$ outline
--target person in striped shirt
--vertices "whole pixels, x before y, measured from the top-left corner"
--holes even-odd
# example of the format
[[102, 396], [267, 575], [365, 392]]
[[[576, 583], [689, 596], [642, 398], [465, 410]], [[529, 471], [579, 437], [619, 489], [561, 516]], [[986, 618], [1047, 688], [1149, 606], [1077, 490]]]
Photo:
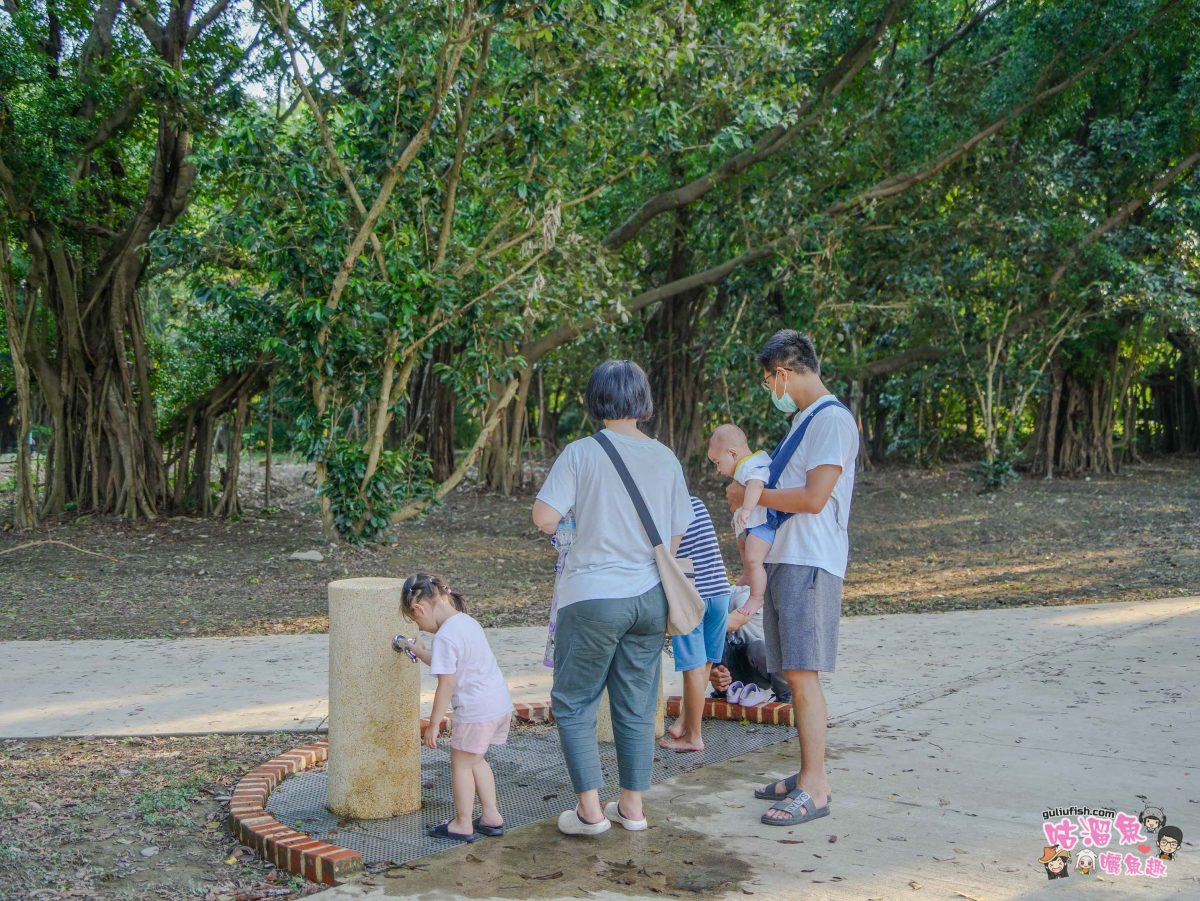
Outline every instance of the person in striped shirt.
[[730, 584], [715, 530], [708, 510], [699, 498], [691, 496], [693, 518], [682, 539], [676, 555], [677, 559], [690, 559], [693, 563], [697, 590], [705, 602], [705, 615], [693, 633], [672, 637], [675, 671], [683, 673], [684, 688], [680, 714], [660, 743], [660, 747], [682, 753], [704, 750], [701, 731], [704, 697], [712, 665], [721, 663], [724, 656], [730, 593]]

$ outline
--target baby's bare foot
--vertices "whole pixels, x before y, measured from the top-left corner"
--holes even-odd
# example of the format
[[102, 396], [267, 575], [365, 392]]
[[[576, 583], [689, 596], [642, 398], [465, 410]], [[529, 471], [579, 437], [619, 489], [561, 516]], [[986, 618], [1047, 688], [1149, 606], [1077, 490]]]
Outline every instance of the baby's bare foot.
[[748, 601], [743, 607], [737, 609], [737, 613], [749, 618], [763, 608], [765, 598], [761, 597], [756, 598], [752, 597]]

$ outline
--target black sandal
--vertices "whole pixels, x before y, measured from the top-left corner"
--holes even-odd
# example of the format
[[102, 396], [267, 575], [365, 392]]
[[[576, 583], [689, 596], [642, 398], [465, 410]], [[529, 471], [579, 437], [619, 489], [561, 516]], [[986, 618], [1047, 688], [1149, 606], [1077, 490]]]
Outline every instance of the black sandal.
[[450, 821], [427, 828], [427, 835], [431, 837], [443, 838], [458, 842], [469, 843], [479, 840], [480, 835], [475, 832], [466, 835], [450, 831], [448, 827]]
[[503, 823], [498, 826], [489, 826], [482, 823], [480, 818], [474, 818], [473, 824], [475, 831], [481, 835], [489, 837], [499, 837], [504, 835], [505, 831], [505, 824]]

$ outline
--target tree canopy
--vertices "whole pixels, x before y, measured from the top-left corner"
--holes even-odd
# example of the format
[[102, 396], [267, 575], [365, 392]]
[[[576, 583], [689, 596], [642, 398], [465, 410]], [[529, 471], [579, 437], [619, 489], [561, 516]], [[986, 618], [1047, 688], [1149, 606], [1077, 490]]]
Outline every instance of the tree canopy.
[[[777, 327], [813, 333], [827, 373], [861, 419], [865, 461], [980, 458], [993, 484], [1020, 464], [1045, 475], [1109, 471], [1147, 451], [1200, 450], [1200, 189], [1199, 4], [1194, 0], [874, 0], [862, 3], [463, 2], [194, 4], [182, 2], [6, 3], [0, 18], [0, 219], [11, 380], [23, 429], [48, 427], [47, 484], [21, 481], [20, 522], [69, 509], [148, 515], [181, 508], [236, 516], [238, 465], [246, 425], [277, 397], [290, 445], [313, 462], [327, 529], [366, 541], [445, 496], [472, 470], [498, 491], [518, 486], [526, 453], [547, 454], [588, 427], [578, 397], [592, 364], [622, 354], [645, 362], [656, 391], [655, 431], [697, 472], [711, 426], [733, 419], [765, 441], [780, 430], [758, 390], [752, 352]], [[233, 435], [215, 489], [210, 476], [214, 433], [226, 421]]]

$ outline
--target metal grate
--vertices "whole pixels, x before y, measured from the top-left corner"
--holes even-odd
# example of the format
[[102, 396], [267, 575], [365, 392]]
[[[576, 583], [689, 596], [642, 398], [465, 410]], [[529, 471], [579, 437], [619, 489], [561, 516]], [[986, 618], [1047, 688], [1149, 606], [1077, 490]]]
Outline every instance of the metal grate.
[[[298, 828], [310, 835], [362, 853], [367, 864], [383, 862], [403, 864], [458, 845], [454, 841], [427, 837], [425, 827], [453, 818], [448, 744], [444, 740], [437, 750], [422, 748], [423, 810], [407, 815], [381, 820], [341, 820], [327, 810], [327, 781], [324, 769], [307, 771], [290, 777], [268, 797], [267, 810], [281, 822]], [[499, 805], [509, 827], [516, 827], [556, 816], [574, 800], [557, 733], [552, 725], [514, 725], [507, 744], [490, 749], [488, 759], [496, 776]], [[743, 726], [736, 722], [716, 720], [704, 722], [705, 752], [685, 754], [656, 750], [651, 782], [658, 783], [707, 764], [724, 761], [787, 740], [795, 731], [787, 727], [763, 725]], [[617, 767], [614, 745], [604, 742], [599, 747], [607, 785], [617, 786]]]

